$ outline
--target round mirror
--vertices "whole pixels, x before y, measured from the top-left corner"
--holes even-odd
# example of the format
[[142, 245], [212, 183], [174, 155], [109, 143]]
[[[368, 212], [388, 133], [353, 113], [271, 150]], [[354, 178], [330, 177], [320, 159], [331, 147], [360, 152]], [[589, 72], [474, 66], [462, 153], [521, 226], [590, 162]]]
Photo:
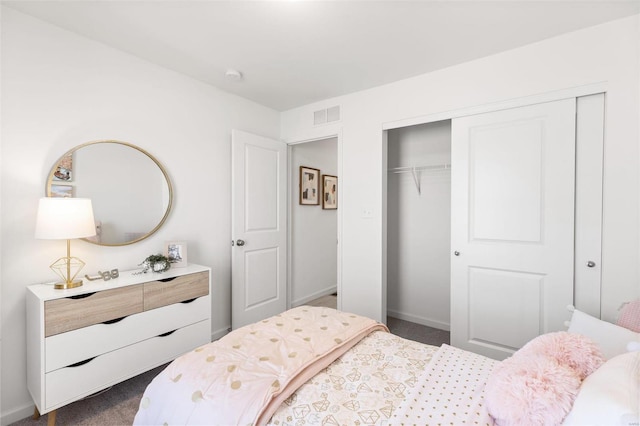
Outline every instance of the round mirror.
[[63, 155], [54, 165], [49, 175], [46, 186], [46, 195], [50, 197], [67, 197], [88, 198], [92, 200], [97, 233], [96, 237], [84, 238], [88, 242], [108, 246], [117, 246], [131, 244], [146, 238], [159, 229], [166, 219], [171, 209], [173, 196], [171, 182], [165, 170], [155, 158], [144, 150], [129, 143], [111, 140], [91, 142], [77, 146]]

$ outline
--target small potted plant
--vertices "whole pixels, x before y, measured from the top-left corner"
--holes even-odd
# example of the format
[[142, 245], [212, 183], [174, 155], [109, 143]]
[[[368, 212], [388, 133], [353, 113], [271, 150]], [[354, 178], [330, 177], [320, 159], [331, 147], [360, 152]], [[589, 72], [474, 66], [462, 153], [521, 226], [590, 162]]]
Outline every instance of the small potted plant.
[[170, 269], [171, 265], [169, 260], [166, 256], [159, 254], [149, 255], [142, 263], [138, 264], [143, 267], [142, 271], [139, 271], [138, 274], [146, 273], [149, 271], [161, 273], [166, 271]]

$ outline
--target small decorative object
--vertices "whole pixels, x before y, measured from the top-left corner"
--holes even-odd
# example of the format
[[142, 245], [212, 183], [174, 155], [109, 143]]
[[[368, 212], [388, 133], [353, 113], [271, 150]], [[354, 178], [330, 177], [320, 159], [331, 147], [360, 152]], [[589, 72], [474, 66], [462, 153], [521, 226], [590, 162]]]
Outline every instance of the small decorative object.
[[90, 281], [94, 281], [100, 279], [102, 279], [102, 275], [90, 276], [87, 274], [85, 274], [84, 278]]
[[322, 209], [337, 209], [337, 177], [330, 175], [322, 175], [323, 189], [323, 198]]
[[98, 271], [98, 275], [94, 276], [85, 275], [85, 279], [89, 280], [90, 281], [94, 281], [100, 279], [107, 281], [111, 279], [115, 279], [119, 277], [119, 271], [117, 268], [110, 271], [101, 272], [103, 271]]
[[114, 269], [110, 271], [101, 272], [103, 271], [98, 271], [104, 281], [107, 281], [111, 279], [115, 279], [119, 277], [119, 273], [118, 269]]
[[299, 204], [304, 205], [319, 205], [319, 188], [320, 170], [318, 169], [302, 166], [300, 166], [300, 181], [299, 185], [300, 189], [299, 198]]
[[133, 273], [136, 274], [141, 274], [146, 273], [150, 270], [153, 272], [164, 272], [170, 269], [171, 265], [170, 261], [165, 255], [158, 254], [148, 256], [142, 263], [138, 265], [143, 266], [143, 270]]
[[173, 267], [187, 267], [187, 243], [184, 241], [178, 241], [176, 242], [169, 242], [165, 243], [165, 255], [169, 260]]

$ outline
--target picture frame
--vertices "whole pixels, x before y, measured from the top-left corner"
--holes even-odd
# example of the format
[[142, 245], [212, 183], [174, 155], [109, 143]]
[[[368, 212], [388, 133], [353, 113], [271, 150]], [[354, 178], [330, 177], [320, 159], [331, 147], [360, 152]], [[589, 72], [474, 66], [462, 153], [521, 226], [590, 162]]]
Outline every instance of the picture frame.
[[61, 182], [73, 182], [73, 153], [69, 153], [62, 157], [59, 161], [53, 174], [52, 181]]
[[74, 198], [74, 186], [70, 185], [65, 185], [51, 184], [50, 189], [51, 197], [62, 198]]
[[187, 243], [184, 241], [171, 241], [165, 243], [164, 255], [168, 258], [170, 263], [171, 263], [171, 267], [185, 267], [188, 265], [187, 256]]
[[338, 187], [338, 180], [337, 176], [329, 175], [322, 175], [322, 208], [328, 210], [337, 209]]
[[299, 205], [319, 205], [320, 201], [319, 191], [320, 179], [320, 170], [313, 168], [304, 166], [300, 166], [299, 198]]

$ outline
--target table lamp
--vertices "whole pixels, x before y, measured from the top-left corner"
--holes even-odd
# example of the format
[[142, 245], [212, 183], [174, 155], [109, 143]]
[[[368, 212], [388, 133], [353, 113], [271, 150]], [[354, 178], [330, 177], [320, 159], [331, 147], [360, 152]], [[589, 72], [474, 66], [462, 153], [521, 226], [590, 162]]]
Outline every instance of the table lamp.
[[64, 281], [54, 284], [55, 289], [67, 289], [82, 286], [82, 280], [74, 280], [85, 264], [81, 259], [70, 256], [70, 239], [89, 237], [96, 235], [95, 224], [91, 200], [84, 198], [67, 198], [47, 197], [40, 199], [38, 208], [35, 235], [36, 239], [67, 239], [67, 255], [54, 262], [50, 267]]

